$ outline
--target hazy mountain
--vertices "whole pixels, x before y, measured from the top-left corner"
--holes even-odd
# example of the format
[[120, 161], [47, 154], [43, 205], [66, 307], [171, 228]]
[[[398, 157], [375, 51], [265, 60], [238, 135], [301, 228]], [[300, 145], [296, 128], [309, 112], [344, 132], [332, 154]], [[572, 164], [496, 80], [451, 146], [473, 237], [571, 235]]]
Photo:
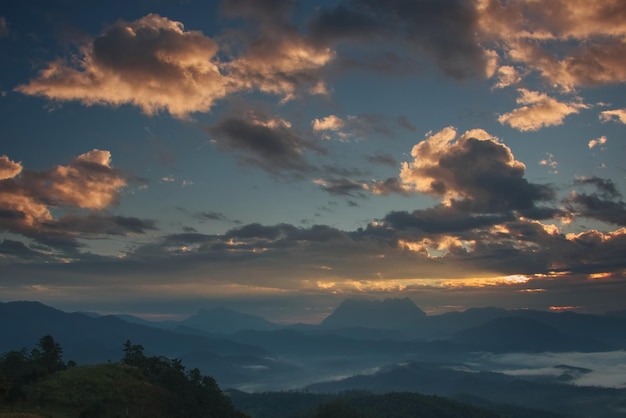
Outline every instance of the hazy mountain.
[[585, 338], [568, 335], [559, 331], [554, 327], [534, 319], [519, 317], [500, 317], [481, 325], [457, 332], [452, 339], [453, 342], [472, 345], [481, 350], [494, 352], [527, 351], [599, 351], [607, 349], [606, 345]]
[[346, 299], [326, 318], [321, 322], [321, 327], [337, 329], [340, 328], [352, 328], [359, 327], [385, 329], [397, 329], [401, 330], [414, 327], [422, 320], [426, 318], [426, 314], [409, 298], [402, 299], [369, 300], [357, 299]]
[[227, 340], [179, 333], [137, 324], [132, 324], [113, 316], [106, 316], [93, 318], [79, 313], [67, 313], [36, 302], [10, 302], [0, 304], [0, 353], [34, 345], [43, 335], [50, 334], [63, 346], [66, 358], [82, 363], [92, 363], [119, 359], [123, 342], [129, 339], [135, 344], [142, 344], [148, 353], [177, 357], [192, 351], [207, 351], [229, 355], [251, 355], [266, 356], [267, 352], [260, 348]]
[[393, 391], [406, 391], [455, 397], [462, 393], [465, 400], [473, 397], [484, 398], [493, 403], [503, 403], [556, 412], [571, 417], [599, 417], [610, 418], [624, 417], [620, 406], [626, 396], [626, 389], [614, 389], [595, 387], [582, 387], [543, 380], [524, 379], [493, 372], [469, 372], [460, 370], [459, 366], [431, 363], [409, 363], [396, 366], [371, 375], [361, 375], [335, 381], [311, 385], [306, 389], [315, 393], [324, 393], [341, 392], [347, 390], [367, 390], [376, 393], [385, 393]]
[[278, 326], [261, 317], [235, 311], [223, 307], [219, 307], [208, 310], [201, 310], [196, 314], [180, 322], [184, 327], [195, 328], [209, 333], [218, 334], [230, 334], [245, 330], [257, 330], [264, 331], [278, 328]]

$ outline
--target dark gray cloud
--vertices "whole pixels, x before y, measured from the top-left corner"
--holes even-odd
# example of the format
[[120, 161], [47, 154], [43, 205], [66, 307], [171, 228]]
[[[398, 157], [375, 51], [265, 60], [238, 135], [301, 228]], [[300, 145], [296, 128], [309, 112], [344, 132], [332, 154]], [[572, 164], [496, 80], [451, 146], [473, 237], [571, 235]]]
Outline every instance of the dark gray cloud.
[[226, 216], [223, 214], [218, 212], [210, 211], [206, 211], [204, 212], [200, 212], [195, 215], [198, 218], [204, 220], [211, 220], [222, 221], [227, 220]]
[[344, 2], [331, 8], [320, 9], [318, 13], [312, 20], [309, 27], [312, 38], [331, 44], [348, 41], [355, 42], [370, 42], [378, 38], [404, 41], [408, 46], [432, 59], [443, 72], [452, 77], [462, 79], [467, 77], [486, 74], [487, 56], [476, 40], [476, 35], [478, 28], [478, 15], [473, 1], [453, 0], [423, 0], [417, 1], [395, 0], [388, 1], [374, 0], [353, 0]]
[[574, 186], [593, 186], [597, 191], [589, 193], [573, 191], [565, 202], [571, 212], [578, 216], [590, 218], [621, 226], [626, 226], [626, 204], [621, 198], [622, 196], [614, 183], [611, 179], [604, 179], [595, 177], [575, 179]]
[[0, 243], [0, 253], [5, 257], [9, 257], [21, 261], [31, 261], [35, 260], [44, 261], [48, 260], [50, 257], [43, 253], [26, 245], [21, 241], [7, 239], [3, 239]]
[[157, 230], [156, 221], [148, 219], [143, 219], [135, 217], [116, 216], [100, 213], [91, 213], [87, 215], [67, 215], [60, 218], [54, 222], [45, 223], [42, 225], [53, 230], [61, 230], [84, 234], [126, 235], [131, 234], [143, 234], [151, 230]]
[[396, 159], [392, 155], [385, 153], [380, 153], [367, 156], [367, 161], [374, 164], [386, 165], [396, 167], [399, 165]]
[[292, 129], [289, 123], [281, 119], [268, 119], [263, 121], [253, 118], [247, 118], [230, 116], [223, 119], [216, 124], [208, 128], [213, 143], [224, 149], [237, 152], [239, 158], [242, 163], [256, 166], [273, 175], [283, 175], [287, 173], [295, 175], [313, 171], [315, 168], [309, 163], [304, 154], [306, 150], [321, 154], [327, 153], [324, 149], [318, 145], [301, 137], [296, 131]]
[[410, 213], [405, 211], [395, 211], [389, 213], [382, 219], [396, 230], [401, 230], [413, 229], [427, 233], [461, 233], [473, 229], [485, 228], [503, 223], [515, 219], [512, 213], [481, 215], [474, 215], [461, 211], [456, 208], [443, 206], [439, 205], [429, 209], [421, 210], [417, 210]]
[[363, 184], [355, 180], [344, 178], [335, 178], [331, 179], [318, 179], [314, 181], [322, 189], [332, 195], [344, 197], [358, 197], [363, 198], [367, 196], [365, 193], [365, 188]]

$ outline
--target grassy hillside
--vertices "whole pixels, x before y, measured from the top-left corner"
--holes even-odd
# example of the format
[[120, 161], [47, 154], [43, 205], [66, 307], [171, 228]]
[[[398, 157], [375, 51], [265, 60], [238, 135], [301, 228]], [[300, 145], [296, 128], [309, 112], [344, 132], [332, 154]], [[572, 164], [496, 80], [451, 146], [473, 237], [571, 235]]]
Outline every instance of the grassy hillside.
[[156, 418], [165, 417], [190, 418], [216, 417], [225, 418], [242, 418], [247, 417], [235, 409], [229, 398], [224, 395], [212, 377], [202, 375], [198, 368], [187, 371], [179, 360], [162, 357], [145, 357], [142, 345], [134, 345], [128, 340], [124, 345], [124, 357], [121, 363], [98, 364], [77, 367], [73, 362], [63, 363], [62, 358], [62, 348], [48, 335], [41, 338], [37, 347], [29, 353], [26, 349], [8, 352], [0, 356], [0, 418], [37, 416], [52, 418], [77, 417], [81, 418], [146, 417]]
[[[167, 417], [168, 403], [172, 396], [167, 390], [152, 383], [136, 368], [120, 364], [99, 364], [101, 365], [81, 366], [61, 371], [37, 381], [24, 388], [25, 397], [13, 406], [17, 411], [30, 413], [52, 418], [81, 417], [116, 417], [120, 416], [149, 417]], [[0, 418], [9, 418], [10, 414], [0, 415]], [[12, 414], [16, 416], [29, 416]]]

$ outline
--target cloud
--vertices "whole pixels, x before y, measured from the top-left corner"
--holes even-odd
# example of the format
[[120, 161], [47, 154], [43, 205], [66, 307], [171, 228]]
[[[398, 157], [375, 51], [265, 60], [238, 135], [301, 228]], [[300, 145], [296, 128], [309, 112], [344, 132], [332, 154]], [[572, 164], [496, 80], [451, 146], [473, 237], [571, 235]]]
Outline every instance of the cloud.
[[21, 163], [17, 163], [11, 160], [6, 156], [0, 156], [0, 181], [12, 178], [17, 176], [22, 171], [22, 167]]
[[513, 66], [506, 65], [498, 68], [496, 72], [498, 79], [497, 83], [494, 86], [494, 88], [502, 88], [510, 86], [519, 83], [522, 79], [522, 78], [517, 71]]
[[576, 191], [572, 192], [566, 202], [571, 212], [576, 216], [586, 217], [621, 226], [626, 226], [626, 203], [621, 200], [622, 196], [615, 184], [611, 179], [603, 179], [595, 176], [588, 178], [579, 178], [575, 180], [574, 186], [592, 186], [597, 190], [592, 193], [587, 193]]
[[391, 155], [386, 153], [380, 153], [367, 156], [367, 161], [374, 164], [386, 165], [396, 167], [398, 164], [397, 160]]
[[554, 160], [554, 155], [551, 153], [546, 153], [546, 158], [539, 161], [539, 165], [551, 167], [550, 173], [553, 174], [557, 174], [558, 172], [557, 167], [558, 169], [558, 162]]
[[108, 214], [96, 213], [91, 213], [86, 215], [66, 215], [53, 222], [48, 222], [43, 225], [51, 230], [70, 231], [77, 233], [91, 235], [111, 235], [126, 236], [130, 234], [144, 234], [151, 230], [157, 230], [155, 220], [141, 219], [136, 217], [114, 216]]
[[607, 140], [607, 137], [605, 136], [601, 136], [601, 137], [594, 139], [590, 140], [588, 144], [589, 149], [592, 149], [597, 146], [606, 144]]
[[[230, 49], [221, 50], [216, 42], [198, 31], [186, 30], [182, 23], [154, 14], [150, 14], [131, 22], [121, 20], [107, 28], [98, 36], [78, 45], [76, 55], [67, 60], [59, 59], [51, 62], [31, 81], [16, 88], [21, 93], [39, 96], [58, 101], [79, 101], [86, 105], [111, 105], [133, 104], [150, 116], [164, 110], [178, 118], [187, 119], [192, 112], [208, 112], [217, 101], [237, 91], [255, 89], [292, 98], [302, 86], [321, 93], [319, 70], [335, 56], [330, 48], [314, 46], [290, 27], [278, 32], [263, 27], [261, 39], [250, 39], [242, 52], [234, 56], [229, 53]], [[234, 2], [244, 7], [244, 2]]]
[[271, 174], [278, 175], [288, 172], [292, 174], [311, 172], [315, 169], [306, 159], [304, 152], [308, 150], [324, 154], [324, 150], [316, 144], [305, 139], [292, 129], [290, 122], [278, 117], [274, 118], [248, 113], [244, 117], [230, 116], [223, 119], [207, 129], [211, 136], [211, 141], [219, 147], [236, 152], [240, 155], [240, 161], [244, 164], [251, 164], [258, 167]]
[[282, 0], [266, 0], [257, 2], [248, 0], [228, 0], [222, 6], [222, 11], [226, 16], [243, 18], [257, 26], [249, 30], [240, 31], [239, 39], [243, 39], [243, 45], [237, 45], [237, 49], [243, 49], [243, 53], [224, 63], [223, 67], [231, 77], [238, 89], [257, 89], [264, 92], [283, 96], [283, 101], [291, 100], [302, 89], [314, 94], [328, 94], [320, 70], [334, 59], [335, 53], [330, 47], [317, 44], [300, 34], [296, 26], [291, 23], [291, 16], [295, 2]]
[[315, 132], [331, 130], [329, 131], [338, 131], [345, 126], [345, 121], [337, 116], [335, 115], [330, 115], [320, 119], [314, 119], [312, 122], [312, 127]]
[[386, 52], [392, 52], [388, 45], [400, 46], [415, 51], [432, 60], [447, 75], [460, 80], [472, 76], [483, 76], [488, 73], [490, 54], [477, 43], [475, 35], [477, 28], [478, 17], [472, 2], [454, 0], [443, 2], [432, 0], [413, 2], [395, 0], [382, 3], [376, 0], [357, 0], [348, 2], [343, 2], [331, 8], [320, 9], [309, 25], [311, 37], [327, 44], [347, 43], [345, 42], [365, 44], [371, 49], [376, 50], [378, 40], [385, 40]]
[[317, 179], [312, 182], [318, 185], [327, 192], [333, 195], [345, 197], [365, 197], [364, 191], [365, 187], [363, 184], [351, 179], [342, 178], [340, 179]]
[[521, 88], [519, 90], [520, 96], [517, 100], [517, 104], [525, 104], [531, 106], [523, 106], [513, 110], [512, 112], [503, 114], [498, 117], [498, 121], [502, 124], [506, 124], [515, 129], [522, 131], [535, 131], [548, 126], [557, 126], [562, 124], [565, 117], [571, 114], [578, 113], [580, 108], [587, 108], [588, 106], [579, 102], [562, 103], [551, 97], [543, 93], [536, 92]]
[[545, 79], [565, 90], [572, 90], [579, 86], [599, 85], [626, 81], [625, 59], [623, 38], [626, 34], [623, 18], [626, 13], [626, 6], [618, 0], [604, 0], [590, 3], [583, 0], [554, 0], [548, 5], [543, 2], [529, 2], [521, 0], [506, 1], [498, 0], [483, 0], [476, 3], [478, 19], [478, 38], [484, 43], [492, 43], [503, 47], [505, 56], [510, 59], [540, 73]]
[[48, 170], [42, 171], [23, 170], [21, 164], [15, 163], [5, 157], [0, 158], [3, 176], [0, 180], [0, 192], [3, 196], [0, 206], [0, 228], [35, 239], [43, 244], [67, 248], [79, 248], [75, 239], [84, 234], [111, 234], [142, 233], [147, 229], [154, 229], [154, 222], [118, 216], [111, 216], [93, 212], [86, 216], [73, 213], [67, 213], [57, 219], [53, 214], [53, 209], [61, 213], [83, 209], [94, 211], [103, 210], [118, 203], [121, 191], [128, 185], [129, 177], [111, 166], [111, 152], [94, 149], [75, 158], [67, 165], [60, 165]]
[[43, 96], [52, 100], [64, 101], [77, 100], [86, 105], [96, 104], [117, 106], [129, 103], [141, 108], [144, 113], [151, 115], [165, 109], [175, 117], [187, 118], [190, 112], [207, 112], [216, 101], [233, 90], [232, 82], [221, 74], [216, 57], [218, 46], [214, 41], [197, 31], [185, 31], [183, 24], [155, 14], [150, 14], [132, 22], [118, 21], [93, 40], [79, 46], [77, 55], [67, 62], [60, 60], [53, 61], [32, 80], [26, 84], [18, 86], [16, 90], [25, 94]]
[[530, 183], [524, 177], [525, 165], [517, 161], [508, 147], [482, 129], [468, 131], [459, 137], [455, 128], [447, 127], [439, 132], [428, 135], [426, 139], [413, 147], [411, 155], [415, 160], [401, 164], [400, 179], [404, 189], [428, 194], [441, 199], [445, 205], [476, 212], [494, 213], [512, 210], [529, 210], [535, 208], [536, 203], [552, 199], [553, 193], [549, 187]]
[[618, 121], [622, 123], [626, 124], [626, 108], [622, 109], [619, 109], [603, 111], [600, 113], [599, 118], [602, 122], [614, 121]]

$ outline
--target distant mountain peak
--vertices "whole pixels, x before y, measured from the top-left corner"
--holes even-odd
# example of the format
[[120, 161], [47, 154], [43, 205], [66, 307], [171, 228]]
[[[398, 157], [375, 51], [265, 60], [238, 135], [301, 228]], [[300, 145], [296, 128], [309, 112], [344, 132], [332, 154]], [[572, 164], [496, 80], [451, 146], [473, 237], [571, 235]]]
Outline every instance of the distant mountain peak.
[[321, 325], [330, 328], [343, 328], [358, 327], [384, 329], [403, 329], [412, 327], [421, 319], [427, 316], [409, 297], [403, 298], [389, 298], [382, 300], [356, 299], [347, 299], [341, 302], [334, 312], [322, 321]]

